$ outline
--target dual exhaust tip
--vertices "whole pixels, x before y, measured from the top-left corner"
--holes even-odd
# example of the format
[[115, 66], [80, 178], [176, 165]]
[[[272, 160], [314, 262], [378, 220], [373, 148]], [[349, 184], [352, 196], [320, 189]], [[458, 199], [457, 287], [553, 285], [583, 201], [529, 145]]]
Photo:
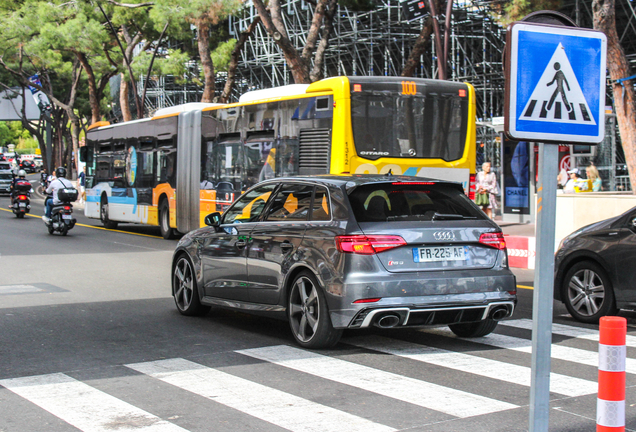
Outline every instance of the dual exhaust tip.
[[[393, 313], [388, 313], [383, 315], [373, 324], [377, 327], [385, 329], [395, 327], [399, 325], [401, 321], [400, 315]], [[495, 321], [499, 321], [509, 316], [510, 312], [509, 308], [504, 305], [500, 305], [492, 308], [492, 309], [489, 313], [488, 317]]]

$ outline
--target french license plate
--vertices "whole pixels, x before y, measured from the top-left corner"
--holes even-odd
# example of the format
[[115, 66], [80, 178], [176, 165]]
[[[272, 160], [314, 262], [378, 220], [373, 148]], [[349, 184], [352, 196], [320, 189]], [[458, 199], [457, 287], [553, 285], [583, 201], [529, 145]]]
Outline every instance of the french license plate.
[[26, 203], [19, 203], [19, 207], [22, 207], [20, 208], [25, 207], [26, 207]]
[[64, 214], [63, 213], [62, 218], [66, 220], [68, 219], [68, 220], [72, 219], [72, 215], [68, 214]]
[[467, 254], [467, 246], [444, 246], [442, 247], [431, 247], [413, 248], [413, 252], [414, 262], [428, 262], [451, 261], [465, 261]]

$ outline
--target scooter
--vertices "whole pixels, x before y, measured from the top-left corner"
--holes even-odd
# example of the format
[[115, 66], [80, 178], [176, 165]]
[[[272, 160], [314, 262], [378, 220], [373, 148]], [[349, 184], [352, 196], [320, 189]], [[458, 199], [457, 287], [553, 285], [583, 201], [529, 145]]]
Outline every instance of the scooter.
[[11, 208], [13, 212], [17, 218], [24, 218], [25, 213], [29, 213], [31, 208], [30, 203], [30, 198], [31, 184], [27, 181], [20, 181], [15, 184], [13, 194], [14, 200]]
[[58, 198], [62, 203], [53, 206], [50, 220], [46, 224], [50, 235], [59, 232], [62, 236], [66, 236], [69, 230], [70, 230], [76, 225], [76, 219], [72, 217], [73, 209], [71, 202], [77, 200], [78, 192], [76, 189], [66, 188], [58, 190]]

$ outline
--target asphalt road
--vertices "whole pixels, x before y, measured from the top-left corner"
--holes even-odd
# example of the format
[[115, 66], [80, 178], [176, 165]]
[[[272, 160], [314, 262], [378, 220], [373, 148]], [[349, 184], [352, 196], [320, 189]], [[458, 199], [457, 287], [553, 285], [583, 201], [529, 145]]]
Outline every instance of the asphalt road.
[[[475, 340], [461, 340], [444, 329], [345, 332], [342, 342], [333, 349], [316, 353], [297, 349], [285, 322], [216, 309], [202, 319], [179, 316], [170, 295], [170, 261], [176, 242], [160, 239], [157, 228], [122, 225], [117, 231], [106, 230], [77, 211], [78, 224], [66, 237], [49, 234], [41, 219], [42, 201], [34, 197], [31, 217], [17, 219], [8, 209], [9, 198], [0, 196], [0, 432], [49, 431], [235, 431], [240, 430], [283, 431], [524, 431], [528, 429], [529, 376], [533, 271], [517, 269], [520, 302], [512, 321], [503, 322], [493, 335]], [[594, 430], [596, 402], [595, 327], [574, 323], [561, 305], [554, 304], [555, 331], [552, 362], [553, 384], [551, 399], [551, 431], [585, 431]], [[629, 406], [636, 396], [636, 369], [631, 369], [628, 375], [627, 427], [636, 430], [636, 408]], [[628, 357], [636, 359], [636, 347], [629, 346]]]

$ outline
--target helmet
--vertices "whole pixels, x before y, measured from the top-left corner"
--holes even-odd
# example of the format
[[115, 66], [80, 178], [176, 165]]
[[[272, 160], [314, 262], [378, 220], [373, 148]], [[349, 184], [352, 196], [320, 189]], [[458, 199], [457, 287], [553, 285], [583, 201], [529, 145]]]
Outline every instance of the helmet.
[[26, 177], [26, 173], [25, 170], [19, 170], [18, 173], [18, 177], [22, 178]]
[[64, 177], [66, 177], [67, 170], [63, 167], [58, 167], [55, 172], [57, 178]]

